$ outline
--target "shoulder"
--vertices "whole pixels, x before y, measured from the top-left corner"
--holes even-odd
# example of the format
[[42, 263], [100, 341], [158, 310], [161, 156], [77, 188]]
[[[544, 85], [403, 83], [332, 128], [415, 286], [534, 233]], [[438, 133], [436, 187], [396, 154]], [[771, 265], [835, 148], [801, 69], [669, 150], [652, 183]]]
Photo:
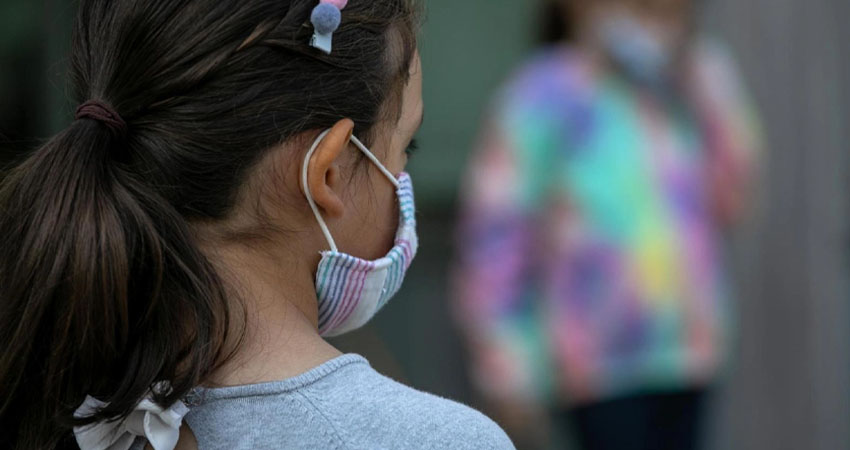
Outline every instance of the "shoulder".
[[477, 411], [458, 403], [418, 391], [385, 377], [374, 370], [364, 358], [356, 355], [344, 355], [293, 379], [261, 384], [199, 390], [188, 400], [190, 411], [186, 418], [202, 449], [211, 448], [250, 449], [277, 448], [285, 442], [288, 448], [371, 449], [513, 449], [510, 440], [495, 423]]
[[575, 140], [581, 140], [587, 133], [593, 122], [595, 96], [597, 92], [598, 77], [588, 59], [576, 49], [566, 45], [558, 45], [540, 49], [527, 59], [502, 86], [490, 107], [486, 122], [489, 131], [499, 131], [500, 138], [504, 139], [508, 148], [523, 153], [533, 162], [550, 160], [557, 148], [567, 148]]
[[502, 429], [491, 420], [479, 412], [462, 404], [416, 390], [382, 375], [366, 364], [348, 366], [301, 392], [305, 400], [309, 402], [328, 419], [339, 433], [343, 441], [351, 442], [355, 448], [380, 448], [513, 449], [513, 445]]
[[536, 107], [551, 105], [557, 106], [565, 101], [580, 99], [588, 91], [592, 83], [587, 62], [577, 50], [565, 45], [555, 45], [539, 49], [530, 56], [511, 74], [503, 85], [497, 100], [501, 108]]
[[725, 67], [734, 66], [734, 59], [732, 51], [726, 42], [721, 39], [714, 36], [702, 34], [695, 38], [692, 45], [692, 51], [698, 62], [704, 65]]
[[743, 84], [736, 61], [731, 50], [722, 40], [709, 36], [700, 36], [693, 44], [691, 56], [692, 69], [695, 77], [696, 87], [707, 95], [733, 100], [742, 95]]

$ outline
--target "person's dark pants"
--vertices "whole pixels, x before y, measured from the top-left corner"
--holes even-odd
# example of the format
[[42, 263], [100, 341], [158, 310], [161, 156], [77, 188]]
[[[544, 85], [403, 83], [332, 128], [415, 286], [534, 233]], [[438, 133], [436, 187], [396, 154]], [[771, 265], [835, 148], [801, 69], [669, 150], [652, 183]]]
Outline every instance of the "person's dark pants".
[[706, 390], [692, 390], [673, 393], [640, 395], [602, 402], [576, 408], [556, 415], [556, 426], [567, 427], [572, 430], [576, 440], [583, 450], [696, 450], [699, 446], [701, 439], [700, 433], [707, 394]]

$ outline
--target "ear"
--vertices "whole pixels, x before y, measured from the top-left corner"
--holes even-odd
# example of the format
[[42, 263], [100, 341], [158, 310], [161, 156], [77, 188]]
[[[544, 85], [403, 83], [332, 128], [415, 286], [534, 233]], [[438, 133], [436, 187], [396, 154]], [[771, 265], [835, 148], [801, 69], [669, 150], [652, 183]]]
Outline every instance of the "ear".
[[342, 216], [344, 212], [344, 204], [341, 197], [341, 179], [339, 165], [339, 157], [348, 145], [354, 129], [354, 122], [349, 119], [343, 119], [336, 123], [325, 137], [319, 144], [308, 162], [307, 175], [307, 183], [310, 192], [316, 204], [323, 212], [326, 218], [336, 218]]

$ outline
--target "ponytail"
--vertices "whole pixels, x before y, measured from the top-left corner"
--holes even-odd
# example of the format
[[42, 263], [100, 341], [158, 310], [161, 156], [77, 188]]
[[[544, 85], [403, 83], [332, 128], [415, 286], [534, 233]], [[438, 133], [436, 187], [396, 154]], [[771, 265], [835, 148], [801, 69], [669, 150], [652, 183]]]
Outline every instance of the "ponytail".
[[[121, 166], [122, 139], [101, 121], [82, 119], [41, 148], [8, 175], [0, 187], [0, 343], [0, 436], [15, 448], [53, 448], [74, 442], [70, 432], [73, 426], [125, 417], [159, 381], [168, 381], [169, 390], [152, 392], [156, 401], [166, 408], [182, 397], [221, 362], [230, 318], [224, 289], [215, 271], [193, 243], [186, 220], [165, 200]], [[76, 420], [72, 415], [88, 394], [108, 404], [93, 416]]]

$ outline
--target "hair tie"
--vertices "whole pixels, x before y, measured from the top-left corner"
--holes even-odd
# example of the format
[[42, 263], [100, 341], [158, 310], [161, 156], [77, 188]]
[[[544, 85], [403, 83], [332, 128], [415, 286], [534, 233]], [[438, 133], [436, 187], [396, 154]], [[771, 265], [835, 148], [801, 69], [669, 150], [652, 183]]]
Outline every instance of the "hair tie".
[[[131, 413], [123, 421], [105, 421], [83, 426], [78, 426], [73, 429], [78, 446], [83, 450], [130, 450], [137, 437], [143, 437], [156, 450], [173, 450], [179, 441], [180, 429], [184, 418], [189, 410], [182, 401], [178, 401], [169, 408], [165, 410], [154, 402], [150, 394], [138, 403]], [[74, 417], [78, 419], [93, 415], [107, 404], [88, 395], [84, 402], [74, 413]]]
[[310, 42], [311, 46], [318, 49], [327, 54], [330, 54], [332, 49], [332, 38], [333, 34], [338, 28], [341, 22], [341, 10], [346, 7], [348, 0], [320, 0], [320, 3], [313, 10], [311, 16], [311, 21], [314, 27], [314, 34]]
[[102, 123], [107, 126], [114, 136], [118, 137], [122, 137], [126, 134], [127, 128], [126, 123], [114, 109], [106, 103], [96, 100], [89, 100], [78, 107], [76, 111], [75, 118], [77, 120], [85, 118], [95, 120]]

